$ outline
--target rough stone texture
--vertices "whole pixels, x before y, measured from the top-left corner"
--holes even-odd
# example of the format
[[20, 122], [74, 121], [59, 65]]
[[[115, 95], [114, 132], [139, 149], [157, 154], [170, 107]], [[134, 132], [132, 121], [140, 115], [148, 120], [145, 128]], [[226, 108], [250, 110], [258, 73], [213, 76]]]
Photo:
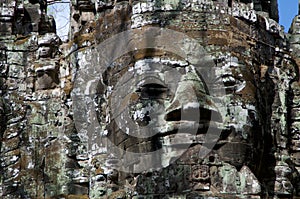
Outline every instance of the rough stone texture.
[[[71, 2], [70, 38], [68, 43], [62, 43], [56, 35], [55, 24], [52, 18], [46, 15], [47, 1], [8, 1], [0, 2], [0, 153], [0, 196], [5, 199], [22, 198], [207, 198], [299, 198], [300, 142], [300, 85], [299, 81], [300, 17], [296, 16], [287, 35], [278, 24], [277, 0], [254, 0], [168, 0], [100, 1], [80, 0]], [[181, 57], [161, 49], [134, 50], [115, 59], [99, 74], [95, 68], [102, 62], [110, 61], [111, 57], [103, 57], [108, 49], [97, 49], [105, 40], [123, 31], [129, 30], [147, 32], [148, 27], [160, 27], [181, 32], [193, 38], [202, 46], [210, 60], [198, 56], [199, 65], [195, 65]], [[134, 158], [122, 165], [133, 172], [118, 172], [118, 165], [123, 160], [117, 158], [108, 149], [109, 145], [100, 145], [104, 139], [129, 152], [144, 153], [163, 149], [163, 155], [142, 163], [146, 165], [156, 161], [164, 168], [138, 173], [133, 173], [139, 163]], [[161, 120], [163, 125], [158, 127], [159, 136], [144, 138], [133, 138], [135, 130], [120, 127], [114, 111], [117, 107], [128, 112], [129, 119], [141, 128]], [[199, 157], [209, 127], [221, 132], [213, 149], [204, 159]], [[78, 80], [84, 70], [88, 72], [87, 77], [97, 77], [99, 82], [90, 82], [94, 86], [96, 95], [89, 101], [82, 86], [88, 82]], [[200, 110], [201, 114], [198, 119], [199, 127], [193, 135], [191, 116]], [[99, 126], [90, 129], [88, 123], [75, 121], [75, 117], [99, 122]], [[185, 113], [186, 119], [184, 132], [173, 134]], [[225, 92], [221, 95], [211, 98], [207, 88], [217, 94], [220, 90], [214, 82], [220, 82]], [[185, 54], [193, 54], [193, 45], [186, 41], [182, 43]], [[189, 145], [182, 155], [177, 151], [179, 145]], [[86, 97], [86, 104], [80, 104], [76, 96]], [[215, 75], [211, 81], [203, 81], [203, 76]], [[139, 80], [139, 86], [127, 83], [132, 79]], [[95, 114], [88, 111], [89, 104], [94, 104]], [[170, 37], [166, 42], [171, 44], [180, 39]], [[138, 34], [136, 41], [142, 40], [143, 34]], [[158, 110], [154, 116], [150, 114], [152, 110]], [[144, 83], [140, 77], [149, 77]], [[127, 99], [127, 91], [133, 91]], [[150, 79], [149, 72], [155, 72]], [[119, 46], [115, 46], [116, 55]], [[218, 116], [211, 119], [211, 114]], [[142, 42], [134, 44], [143, 46]]]

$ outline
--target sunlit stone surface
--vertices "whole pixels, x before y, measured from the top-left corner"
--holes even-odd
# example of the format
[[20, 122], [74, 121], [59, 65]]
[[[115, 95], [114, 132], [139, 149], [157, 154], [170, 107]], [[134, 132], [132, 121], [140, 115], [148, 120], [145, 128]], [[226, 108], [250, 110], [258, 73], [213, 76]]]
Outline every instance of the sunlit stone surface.
[[[288, 34], [284, 33], [278, 22], [277, 1], [253, 0], [166, 0], [102, 1], [80, 0], [70, 2], [71, 9], [69, 41], [63, 43], [56, 34], [54, 18], [47, 15], [47, 1], [19, 1], [9, 0], [0, 3], [0, 178], [0, 196], [5, 199], [20, 198], [66, 198], [70, 199], [89, 198], [291, 198], [299, 196], [300, 144], [300, 106], [299, 63], [300, 35], [299, 16], [295, 17]], [[117, 35], [128, 30], [130, 34]]]

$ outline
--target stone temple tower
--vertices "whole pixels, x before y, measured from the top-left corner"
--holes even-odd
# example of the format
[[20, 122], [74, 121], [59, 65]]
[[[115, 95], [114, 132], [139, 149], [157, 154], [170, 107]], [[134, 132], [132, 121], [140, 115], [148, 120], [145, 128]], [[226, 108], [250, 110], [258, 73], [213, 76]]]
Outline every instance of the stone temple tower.
[[300, 17], [296, 15], [287, 34], [279, 24], [277, 0], [102, 0], [79, 0], [70, 2], [69, 41], [64, 42], [56, 35], [55, 22], [47, 13], [47, 5], [54, 2], [45, 0], [0, 0], [0, 177], [0, 196], [5, 199], [24, 198], [54, 198], [79, 199], [120, 198], [295, 198], [300, 197], [300, 85], [299, 80], [300, 52]]

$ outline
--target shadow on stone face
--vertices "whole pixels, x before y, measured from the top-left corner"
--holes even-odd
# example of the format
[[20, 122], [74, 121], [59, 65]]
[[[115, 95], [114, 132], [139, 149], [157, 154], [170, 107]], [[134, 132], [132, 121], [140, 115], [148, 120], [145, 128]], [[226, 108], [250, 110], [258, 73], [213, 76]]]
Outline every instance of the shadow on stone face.
[[16, 34], [23, 35], [27, 35], [31, 33], [33, 31], [32, 20], [28, 12], [25, 8], [21, 9], [17, 9], [15, 13], [14, 20], [13, 33]]

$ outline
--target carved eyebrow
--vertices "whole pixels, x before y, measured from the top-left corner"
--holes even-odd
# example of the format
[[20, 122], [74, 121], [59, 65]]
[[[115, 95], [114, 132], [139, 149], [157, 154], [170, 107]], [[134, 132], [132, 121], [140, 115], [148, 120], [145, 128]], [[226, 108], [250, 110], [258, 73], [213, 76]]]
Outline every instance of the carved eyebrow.
[[148, 84], [145, 84], [140, 87], [137, 91], [138, 92], [142, 94], [140, 94], [142, 99], [162, 99], [167, 98], [167, 94], [168, 88], [163, 85], [159, 84], [152, 83]]

